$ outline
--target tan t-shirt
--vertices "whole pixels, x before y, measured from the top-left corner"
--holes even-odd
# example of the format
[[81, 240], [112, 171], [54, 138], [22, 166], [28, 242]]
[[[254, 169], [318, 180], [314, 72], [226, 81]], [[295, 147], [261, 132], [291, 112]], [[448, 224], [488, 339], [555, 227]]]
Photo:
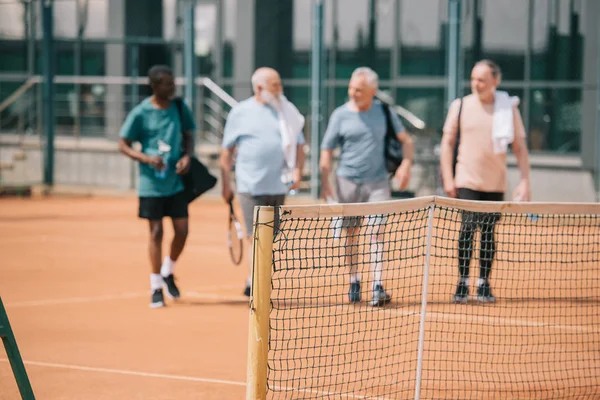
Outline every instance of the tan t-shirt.
[[[472, 94], [463, 98], [460, 126], [460, 141], [457, 160], [455, 180], [455, 187], [485, 192], [506, 192], [506, 154], [496, 154], [493, 150], [492, 133], [494, 104], [485, 104], [480, 102], [478, 97]], [[458, 118], [460, 103], [460, 99], [455, 99], [451, 105], [443, 129], [443, 134], [456, 137], [458, 126]], [[515, 140], [519, 137], [524, 138], [525, 134], [523, 123], [519, 110], [515, 105], [513, 112], [513, 116]]]

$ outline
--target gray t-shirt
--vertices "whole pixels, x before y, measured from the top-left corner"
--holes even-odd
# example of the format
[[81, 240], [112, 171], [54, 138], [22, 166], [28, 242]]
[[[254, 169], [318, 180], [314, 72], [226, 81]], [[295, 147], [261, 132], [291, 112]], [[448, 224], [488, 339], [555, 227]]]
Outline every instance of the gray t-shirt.
[[[333, 150], [339, 146], [341, 147], [339, 162], [336, 174], [359, 183], [385, 180], [387, 176], [384, 154], [384, 146], [386, 131], [386, 121], [381, 101], [375, 100], [369, 110], [360, 112], [351, 110], [347, 104], [338, 107], [331, 115], [327, 129], [321, 145], [322, 150]], [[404, 130], [403, 126], [396, 113], [392, 111], [391, 116], [395, 132], [398, 133]]]

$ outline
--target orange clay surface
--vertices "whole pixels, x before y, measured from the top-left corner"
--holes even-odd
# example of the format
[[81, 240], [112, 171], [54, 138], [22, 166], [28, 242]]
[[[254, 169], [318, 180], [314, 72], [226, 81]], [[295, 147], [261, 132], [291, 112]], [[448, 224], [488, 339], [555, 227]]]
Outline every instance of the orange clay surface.
[[[137, 218], [137, 198], [82, 198], [2, 199], [0, 204], [0, 295], [4, 303], [37, 399], [221, 399], [242, 399], [245, 395], [248, 313], [248, 300], [242, 294], [247, 273], [247, 265], [234, 266], [230, 261], [226, 241], [228, 209], [219, 198], [206, 196], [194, 202], [190, 208], [190, 233], [187, 245], [176, 267], [176, 277], [183, 295], [179, 302], [168, 301], [167, 308], [149, 309], [149, 264], [147, 254], [148, 223]], [[3, 348], [0, 352], [0, 400], [21, 398]], [[163, 251], [167, 250], [173, 232], [166, 219]]]

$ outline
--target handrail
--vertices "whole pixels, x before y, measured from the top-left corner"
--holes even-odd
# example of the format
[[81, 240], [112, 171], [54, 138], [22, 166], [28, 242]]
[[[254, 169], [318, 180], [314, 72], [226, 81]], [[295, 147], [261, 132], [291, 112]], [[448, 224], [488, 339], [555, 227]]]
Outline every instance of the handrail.
[[31, 87], [35, 84], [41, 81], [36, 77], [31, 77], [22, 85], [4, 100], [0, 105], [0, 113], [10, 106], [12, 104], [24, 93]]
[[[54, 83], [71, 84], [137, 84], [141, 85], [146, 84], [149, 80], [145, 77], [104, 76], [55, 76]], [[416, 128], [421, 130], [425, 128], [425, 122], [406, 109], [394, 103], [393, 97], [379, 90], [376, 95], [380, 100], [393, 107], [396, 112]], [[194, 80], [196, 84], [204, 86], [230, 107], [233, 107], [239, 103], [236, 100], [211, 79], [206, 77], [199, 77]], [[0, 112], [4, 110], [33, 85], [43, 81], [42, 75], [33, 75], [25, 83], [0, 104]], [[185, 78], [178, 76], [175, 80], [176, 85], [181, 85], [185, 84]]]
[[217, 84], [209, 78], [203, 77], [205, 78], [200, 78], [200, 82], [208, 89], [212, 92], [223, 101], [231, 107], [233, 107], [239, 103]]

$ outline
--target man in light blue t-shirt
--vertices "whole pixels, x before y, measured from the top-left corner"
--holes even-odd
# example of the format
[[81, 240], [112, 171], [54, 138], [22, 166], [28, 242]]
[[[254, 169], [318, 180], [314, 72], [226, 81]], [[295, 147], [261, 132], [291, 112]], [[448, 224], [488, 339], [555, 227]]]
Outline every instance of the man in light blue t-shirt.
[[[330, 202], [335, 198], [328, 178], [332, 168], [333, 152], [337, 147], [341, 148], [336, 176], [336, 184], [337, 200], [341, 203], [350, 203], [383, 201], [391, 199], [391, 194], [385, 162], [384, 149], [387, 127], [384, 104], [374, 99], [378, 85], [378, 75], [368, 67], [360, 67], [353, 72], [348, 88], [349, 102], [337, 108], [331, 116], [321, 147], [320, 169], [322, 178], [322, 196]], [[382, 281], [383, 259], [383, 239], [379, 233], [379, 228], [385, 221], [383, 217], [369, 219], [373, 229], [369, 229], [371, 248], [371, 268], [373, 276], [372, 306], [382, 306], [392, 299], [384, 289]], [[358, 231], [360, 221], [355, 218], [344, 218], [343, 225], [348, 231], [345, 249], [351, 250], [346, 253], [346, 262], [350, 267], [350, 280], [349, 301], [355, 303], [361, 301], [360, 277], [358, 273]], [[389, 112], [394, 131], [402, 145], [403, 160], [394, 177], [402, 191], [409, 183], [413, 154], [413, 144], [395, 112]]]
[[[255, 206], [282, 206], [289, 190], [297, 189], [301, 181], [304, 158], [304, 137], [302, 131], [304, 124], [304, 119], [295, 107], [283, 96], [281, 80], [279, 74], [271, 68], [258, 68], [252, 76], [252, 85], [255, 95], [241, 102], [231, 110], [228, 116], [224, 131], [220, 161], [222, 174], [222, 194], [225, 201], [230, 202], [233, 198], [230, 173], [233, 166], [233, 157], [236, 150], [235, 177], [237, 196], [242, 210], [249, 247], [252, 248], [253, 212]], [[249, 275], [244, 293], [249, 297], [251, 280]]]
[[[173, 272], [175, 264], [184, 248], [188, 231], [188, 204], [183, 192], [184, 188], [181, 175], [188, 172], [193, 152], [193, 132], [195, 126], [191, 112], [183, 103], [181, 119], [176, 104], [172, 100], [175, 88], [172, 71], [169, 67], [159, 65], [151, 68], [148, 74], [153, 94], [135, 107], [128, 115], [121, 129], [119, 146], [121, 152], [139, 163], [139, 181], [138, 185], [139, 205], [138, 217], [149, 220], [150, 238], [150, 257], [152, 268], [150, 279], [152, 293], [150, 307], [157, 308], [165, 305], [162, 287], [166, 286], [168, 296], [175, 299], [180, 298], [180, 292], [175, 283]], [[163, 227], [162, 220], [165, 216], [173, 220], [174, 235], [169, 254], [162, 260], [162, 247]], [[141, 146], [141, 151], [135, 150], [131, 145], [137, 141]]]

